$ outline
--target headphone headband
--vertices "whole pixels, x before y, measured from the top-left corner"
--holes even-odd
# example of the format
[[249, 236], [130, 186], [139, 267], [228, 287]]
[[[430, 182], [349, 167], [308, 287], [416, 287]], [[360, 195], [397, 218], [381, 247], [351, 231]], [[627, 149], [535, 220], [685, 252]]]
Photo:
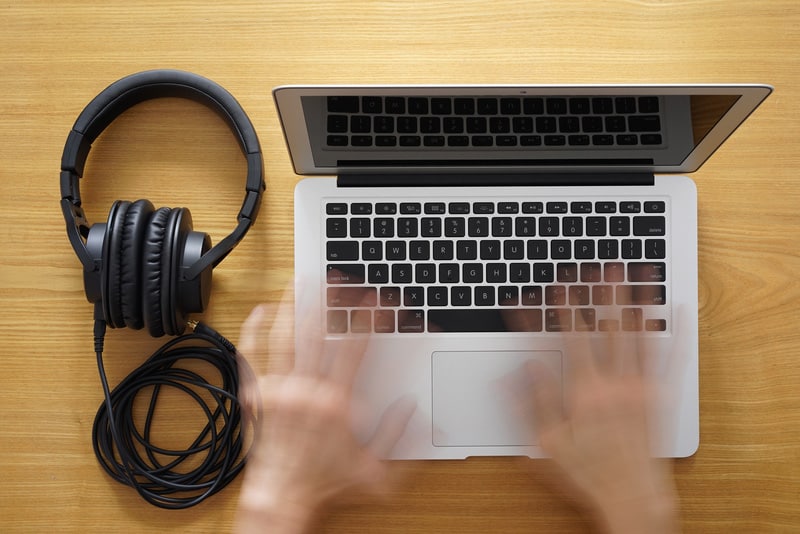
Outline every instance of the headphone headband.
[[209, 79], [187, 72], [175, 70], [150, 70], [130, 75], [113, 83], [93, 99], [80, 114], [68, 136], [62, 156], [60, 181], [63, 213], [67, 226], [67, 232], [73, 248], [87, 271], [99, 270], [100, 266], [88, 253], [85, 242], [90, 227], [81, 204], [79, 181], [83, 174], [85, 163], [93, 142], [116, 117], [137, 104], [150, 99], [166, 97], [177, 97], [193, 100], [205, 105], [220, 115], [234, 134], [247, 161], [247, 175], [244, 200], [238, 214], [236, 228], [184, 272], [186, 279], [193, 279], [210, 265], [215, 266], [239, 243], [257, 217], [261, 194], [265, 189], [261, 149], [254, 127], [239, 103], [227, 90]]

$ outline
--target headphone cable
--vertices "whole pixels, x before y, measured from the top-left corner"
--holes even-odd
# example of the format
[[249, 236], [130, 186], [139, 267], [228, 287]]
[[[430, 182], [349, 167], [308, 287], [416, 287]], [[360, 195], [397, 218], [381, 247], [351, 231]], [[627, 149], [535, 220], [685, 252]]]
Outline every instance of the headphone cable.
[[[243, 359], [239, 366], [235, 345], [204, 323], [188, 322], [193, 332], [170, 340], [114, 388], [110, 390], [103, 362], [104, 341], [106, 326], [100, 306], [95, 306], [94, 345], [104, 398], [95, 417], [92, 435], [94, 452], [100, 464], [110, 476], [119, 482], [132, 487], [149, 503], [165, 509], [183, 509], [196, 505], [227, 486], [243, 469], [247, 455], [243, 427], [254, 427], [254, 419], [245, 413], [238, 398], [240, 372], [253, 373]], [[189, 397], [201, 408], [207, 419], [206, 424], [188, 448], [182, 451], [156, 446], [152, 440], [152, 430], [158, 397], [164, 388], [175, 389]], [[194, 371], [175, 366], [182, 361], [193, 361], [211, 365], [220, 378], [216, 384], [208, 381]], [[141, 407], [134, 413], [135, 400], [141, 395], [149, 395], [147, 411], [141, 422]]]

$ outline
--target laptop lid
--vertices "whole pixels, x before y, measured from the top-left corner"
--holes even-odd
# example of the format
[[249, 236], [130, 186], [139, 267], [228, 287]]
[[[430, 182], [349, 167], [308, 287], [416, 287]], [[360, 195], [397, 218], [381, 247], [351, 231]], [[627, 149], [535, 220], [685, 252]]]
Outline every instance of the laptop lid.
[[295, 172], [302, 175], [368, 174], [471, 173], [502, 170], [509, 174], [574, 173], [592, 175], [615, 173], [686, 173], [696, 171], [773, 90], [769, 85], [613, 85], [531, 86], [509, 85], [479, 86], [361, 86], [284, 86], [275, 88], [273, 93]]

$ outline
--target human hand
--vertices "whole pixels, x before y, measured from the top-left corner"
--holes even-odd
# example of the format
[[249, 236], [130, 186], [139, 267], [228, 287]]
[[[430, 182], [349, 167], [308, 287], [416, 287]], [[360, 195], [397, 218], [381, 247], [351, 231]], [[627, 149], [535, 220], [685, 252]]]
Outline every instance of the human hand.
[[[299, 346], [294, 347], [294, 314], [290, 302], [284, 302], [280, 306], [262, 305], [253, 311], [242, 327], [239, 348], [253, 368], [258, 368], [261, 362], [268, 360], [267, 372], [245, 387], [246, 402], [255, 407], [262, 406], [264, 412], [248, 464], [239, 504], [238, 531], [243, 532], [308, 532], [326, 505], [353, 493], [382, 493], [387, 489], [388, 469], [383, 460], [402, 434], [414, 407], [401, 402], [387, 410], [371, 440], [364, 445], [354, 436], [351, 412], [352, 385], [363, 356], [368, 337], [362, 336], [342, 342], [330, 343], [320, 330], [319, 317], [310, 317], [302, 327], [305, 333]], [[266, 334], [271, 315], [275, 317], [272, 329]]]
[[566, 341], [569, 358], [569, 383], [563, 397], [564, 405], [562, 410], [562, 386], [547, 369], [534, 363], [526, 369], [533, 388], [528, 408], [533, 412], [540, 446], [552, 459], [558, 479], [607, 532], [653, 533], [678, 531], [677, 500], [669, 461], [652, 457], [649, 441], [649, 419], [657, 390], [644, 371], [644, 359], [648, 357], [646, 343], [635, 335], [620, 334], [605, 338], [577, 336]]

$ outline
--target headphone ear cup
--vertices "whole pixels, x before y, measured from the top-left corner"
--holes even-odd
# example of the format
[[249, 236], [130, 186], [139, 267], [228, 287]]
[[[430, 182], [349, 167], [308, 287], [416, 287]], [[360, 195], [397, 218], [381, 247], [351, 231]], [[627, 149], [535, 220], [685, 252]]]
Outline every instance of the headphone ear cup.
[[163, 278], [162, 252], [169, 218], [171, 210], [167, 208], [158, 208], [152, 215], [145, 231], [142, 253], [142, 308], [144, 324], [152, 337], [160, 337], [164, 335], [164, 324], [162, 316], [162, 294]]
[[142, 279], [143, 265], [142, 252], [145, 233], [155, 208], [149, 200], [138, 200], [129, 207], [125, 216], [120, 243], [119, 260], [119, 299], [120, 313], [126, 326], [133, 329], [141, 329], [144, 325], [143, 314]]

